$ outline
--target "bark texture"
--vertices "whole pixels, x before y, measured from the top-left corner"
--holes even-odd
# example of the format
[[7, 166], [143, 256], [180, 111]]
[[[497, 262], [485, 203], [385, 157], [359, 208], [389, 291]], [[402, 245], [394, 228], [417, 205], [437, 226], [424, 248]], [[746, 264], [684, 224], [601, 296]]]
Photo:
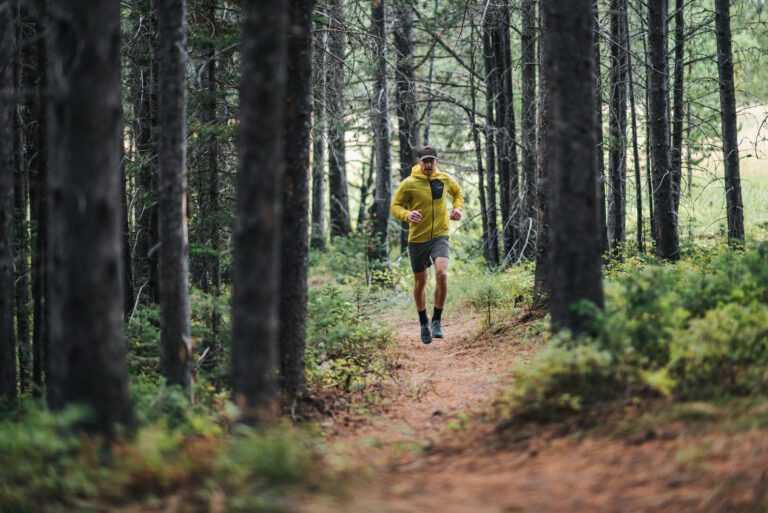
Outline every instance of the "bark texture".
[[[414, 161], [414, 151], [419, 145], [419, 128], [416, 107], [416, 86], [414, 66], [415, 53], [415, 44], [413, 30], [413, 8], [407, 0], [394, 0], [392, 28], [396, 58], [396, 104], [398, 124], [399, 158], [399, 172], [401, 180], [408, 177]], [[400, 246], [403, 253], [407, 250], [409, 224], [405, 222], [400, 222]]]
[[14, 13], [8, 4], [0, 12], [0, 399], [4, 399], [11, 403], [15, 401], [17, 393], [16, 374], [16, 346], [13, 323], [14, 301], [14, 241], [13, 218], [14, 194], [14, 109], [15, 84], [12, 62], [14, 58], [15, 32]]
[[[546, 114], [549, 124], [546, 142], [552, 153], [547, 165], [552, 186], [552, 211], [558, 214], [551, 219], [550, 231], [552, 272], [551, 303], [552, 322], [555, 329], [567, 329], [576, 334], [589, 331], [590, 318], [578, 308], [579, 302], [587, 300], [602, 308], [603, 296], [600, 268], [601, 263], [595, 174], [592, 166], [595, 159], [594, 112], [592, 33], [592, 0], [547, 0], [545, 10], [547, 24], [542, 43], [546, 49], [542, 66], [549, 81], [549, 107]], [[574, 237], [581, 241], [579, 245], [573, 244]]]
[[280, 357], [280, 386], [287, 400], [293, 401], [304, 387], [304, 361], [306, 329], [307, 299], [309, 188], [308, 179], [312, 99], [312, 13], [314, 0], [289, 0], [289, 24], [287, 48], [287, 75], [284, 128], [285, 146], [285, 174], [283, 190], [284, 213], [283, 217], [281, 257], [281, 280], [279, 341]]
[[331, 238], [349, 235], [351, 228], [346, 171], [346, 158], [344, 106], [344, 70], [345, 44], [344, 21], [342, 0], [329, 0], [328, 43], [329, 72], [327, 85], [328, 101], [328, 137], [329, 141], [328, 156], [330, 230]]
[[234, 401], [240, 407], [243, 420], [249, 423], [263, 422], [272, 418], [278, 389], [275, 373], [278, 365], [278, 309], [280, 293], [280, 243], [282, 208], [282, 177], [285, 169], [283, 131], [274, 129], [283, 125], [286, 78], [286, 37], [288, 0], [249, 0], [244, 3], [244, 30], [240, 102], [240, 163], [237, 178], [237, 193], [234, 232], [232, 326], [232, 384]]
[[326, 105], [327, 99], [326, 89], [327, 75], [327, 37], [324, 25], [316, 18], [314, 35], [313, 72], [314, 79], [313, 96], [312, 129], [312, 193], [311, 216], [311, 247], [320, 250], [325, 250], [325, 235], [326, 231], [325, 220], [325, 176], [327, 111]]
[[374, 201], [371, 211], [372, 222], [371, 227], [371, 238], [368, 245], [368, 257], [375, 270], [385, 270], [387, 266], [388, 254], [387, 233], [392, 193], [391, 168], [391, 151], [387, 79], [387, 38], [385, 6], [385, 0], [381, 0], [373, 4], [371, 12], [371, 29], [373, 38], [375, 67], [374, 73], [373, 96], [371, 102], [376, 171]]
[[50, 169], [49, 184], [50, 216], [50, 322], [51, 336], [48, 398], [52, 408], [59, 409], [73, 402], [90, 406], [92, 416], [85, 425], [110, 436], [116, 423], [127, 424], [131, 418], [123, 334], [123, 302], [120, 190], [120, 157], [119, 136], [122, 123], [120, 68], [120, 6], [116, 2], [105, 0], [51, 0], [51, 11], [67, 14], [51, 19], [49, 48], [50, 103], [49, 108]]
[[668, 73], [666, 7], [666, 0], [649, 0], [648, 5], [648, 41], [649, 57], [648, 82], [649, 88], [648, 109], [650, 134], [649, 135], [653, 181], [654, 227], [655, 252], [659, 257], [670, 260], [679, 260], [679, 243], [672, 191], [669, 126], [668, 119]]
[[160, 59], [159, 68], [159, 169], [160, 201], [159, 223], [160, 246], [160, 305], [162, 360], [162, 372], [168, 384], [180, 385], [186, 390], [191, 386], [193, 365], [190, 322], [187, 210], [186, 135], [186, 87], [185, 68], [187, 59], [185, 22], [186, 0], [158, 0], [158, 18]]
[[718, 53], [718, 69], [720, 93], [720, 104], [725, 176], [725, 189], [728, 239], [730, 246], [737, 246], [743, 244], [745, 235], [742, 196], [741, 192], [737, 124], [735, 98], [733, 60], [731, 38], [729, 0], [715, 0], [715, 11], [716, 34]]
[[624, 49], [625, 40], [623, 23], [626, 4], [624, 0], [612, 0], [610, 14], [611, 33], [610, 44], [611, 68], [610, 72], [609, 149], [609, 194], [607, 222], [609, 249], [616, 254], [620, 253], [626, 240], [626, 152], [626, 140], [627, 70], [626, 53]]
[[523, 0], [521, 4], [522, 16], [521, 47], [521, 85], [522, 89], [521, 96], [522, 105], [521, 124], [521, 210], [519, 231], [521, 243], [520, 253], [523, 258], [529, 259], [533, 257], [535, 249], [535, 186], [536, 164], [536, 115], [537, 111], [536, 98], [536, 39], [535, 35], [536, 25], [536, 0]]
[[673, 69], [674, 80], [672, 124], [672, 147], [671, 151], [672, 173], [672, 184], [673, 202], [675, 213], [678, 214], [681, 194], [682, 160], [683, 117], [684, 105], [684, 46], [685, 42], [684, 25], [684, 0], [675, 0], [674, 60]]

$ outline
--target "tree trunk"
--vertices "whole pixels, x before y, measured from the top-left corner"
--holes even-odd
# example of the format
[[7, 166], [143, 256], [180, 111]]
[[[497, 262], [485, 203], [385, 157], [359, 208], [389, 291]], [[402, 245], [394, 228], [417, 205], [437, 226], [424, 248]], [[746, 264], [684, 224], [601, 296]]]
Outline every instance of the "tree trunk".
[[12, 404], [16, 399], [17, 393], [16, 370], [16, 344], [13, 325], [14, 299], [14, 240], [13, 217], [14, 195], [14, 147], [15, 87], [13, 69], [15, 38], [15, 14], [8, 4], [0, 12], [0, 397]]
[[594, 14], [593, 25], [593, 57], [595, 65], [593, 69], [594, 75], [595, 101], [595, 128], [596, 142], [595, 167], [597, 174], [598, 208], [598, 222], [601, 253], [605, 255], [609, 252], [606, 204], [605, 177], [603, 127], [602, 105], [603, 101], [601, 67], [600, 33], [599, 20], [598, 0], [593, 0], [593, 10]]
[[133, 112], [133, 136], [135, 147], [135, 160], [137, 164], [135, 184], [137, 198], [134, 204], [135, 239], [133, 259], [135, 280], [138, 286], [137, 290], [140, 295], [142, 288], [153, 301], [155, 296], [153, 288], [157, 283], [151, 283], [151, 259], [148, 254], [154, 245], [151, 236], [154, 232], [152, 221], [156, 206], [156, 200], [152, 174], [155, 166], [154, 148], [152, 144], [151, 121], [151, 83], [153, 67], [151, 58], [154, 54], [150, 47], [155, 44], [150, 39], [156, 37], [151, 33], [150, 8], [150, 0], [133, 0], [134, 23], [133, 32], [136, 36], [131, 53], [132, 68], [131, 73], [131, 101]]
[[371, 147], [367, 176], [364, 166], [362, 170], [362, 179], [360, 189], [360, 196], [358, 212], [356, 225], [358, 231], [363, 230], [365, 225], [368, 195], [373, 186], [375, 171], [375, 148]]
[[[415, 44], [413, 33], [413, 7], [405, 0], [395, 0], [393, 8], [394, 15], [393, 24], [394, 47], [396, 52], [396, 100], [398, 125], [400, 177], [402, 181], [409, 176], [414, 160], [414, 151], [419, 145], [419, 133], [418, 120], [416, 114], [415, 74], [414, 70]], [[400, 238], [401, 254], [407, 250], [409, 226], [408, 222], [400, 222]]]
[[186, 88], [185, 67], [187, 58], [186, 49], [186, 0], [158, 0], [159, 72], [159, 153], [160, 215], [159, 219], [160, 249], [160, 314], [163, 375], [168, 385], [181, 385], [185, 390], [191, 386], [193, 366], [190, 321], [187, 214], [186, 135]]
[[289, 0], [289, 25], [287, 49], [287, 74], [284, 129], [285, 143], [285, 168], [283, 192], [283, 210], [280, 306], [279, 318], [280, 386], [287, 401], [292, 402], [301, 393], [304, 386], [304, 357], [306, 341], [308, 242], [309, 187], [308, 180], [312, 99], [312, 15], [314, 0]]
[[681, 192], [682, 158], [683, 119], [684, 109], [684, 0], [676, 0], [675, 11], [674, 64], [673, 116], [672, 123], [672, 147], [671, 151], [672, 173], [672, 183], [673, 203], [675, 215], [678, 215]]
[[521, 159], [522, 166], [521, 175], [521, 213], [520, 234], [522, 238], [521, 257], [528, 259], [533, 257], [535, 249], [534, 241], [528, 239], [535, 235], [535, 201], [536, 145], [536, 40], [535, 36], [536, 24], [536, 0], [523, 0], [521, 5], [522, 15], [521, 52], [521, 76], [522, 94], [521, 137], [522, 154]]
[[125, 345], [123, 341], [121, 216], [120, 207], [120, 133], [122, 122], [120, 63], [120, 6], [116, 2], [104, 0], [51, 0], [51, 10], [61, 16], [52, 24], [49, 51], [49, 73], [53, 79], [50, 89], [50, 165], [49, 190], [50, 198], [50, 277], [51, 351], [48, 398], [52, 408], [59, 409], [73, 403], [82, 403], [91, 408], [93, 416], [86, 422], [86, 427], [112, 436], [115, 424], [128, 424], [132, 418], [127, 378]]
[[538, 136], [537, 145], [539, 149], [537, 161], [536, 205], [537, 212], [536, 223], [537, 229], [533, 302], [535, 307], [542, 308], [548, 305], [551, 287], [549, 248], [549, 235], [550, 185], [548, 171], [550, 164], [550, 149], [547, 144], [549, 127], [550, 93], [549, 88], [551, 68], [542, 64], [552, 59], [549, 46], [544, 44], [549, 28], [549, 3], [554, 0], [541, 0], [539, 8], [539, 23], [541, 38], [539, 48], [540, 75], [539, 82], [539, 99]]
[[648, 5], [649, 74], [649, 104], [651, 153], [655, 215], [654, 227], [655, 231], [656, 253], [659, 257], [670, 260], [679, 260], [679, 242], [672, 193], [670, 146], [668, 115], [668, 86], [667, 75], [668, 63], [667, 50], [666, 0], [649, 0]]
[[732, 247], [742, 245], [745, 237], [743, 208], [740, 178], [738, 140], [738, 129], [735, 102], [733, 59], [731, 45], [731, 32], [730, 23], [729, 0], [715, 0], [715, 15], [718, 56], [718, 69], [720, 96], [720, 104], [724, 162], [728, 241]]
[[[470, 53], [471, 70], [469, 78], [470, 82], [470, 94], [471, 102], [470, 121], [475, 152], [478, 180], [478, 191], [481, 213], [482, 235], [482, 247], [483, 255], [487, 264], [492, 262], [490, 247], [489, 225], [485, 181], [485, 173], [483, 168], [482, 151], [483, 150], [480, 135], [480, 128], [477, 121], [476, 101], [477, 97], [477, 89], [475, 83], [475, 47], [471, 46]], [[471, 39], [475, 40], [476, 34], [475, 25], [473, 20], [471, 20]]]
[[518, 236], [517, 232], [518, 224], [514, 218], [517, 207], [518, 186], [517, 173], [517, 154], [515, 146], [515, 121], [512, 97], [511, 62], [509, 39], [509, 13], [506, 6], [500, 6], [487, 16], [488, 30], [490, 34], [495, 76], [494, 85], [496, 137], [501, 211], [504, 245], [504, 263], [514, 256], [514, 251]]
[[330, 232], [331, 238], [348, 235], [351, 231], [351, 226], [346, 172], [344, 102], [343, 94], [344, 90], [345, 30], [342, 0], [329, 0], [329, 25], [328, 58], [330, 59], [328, 81], [328, 137], [329, 141], [328, 158], [330, 222]]
[[656, 236], [653, 202], [654, 195], [653, 192], [651, 162], [651, 156], [650, 149], [651, 145], [650, 141], [651, 125], [649, 93], [650, 75], [648, 65], [649, 60], [648, 47], [646, 43], [647, 32], [645, 29], [642, 16], [640, 18], [643, 34], [643, 50], [645, 69], [644, 77], [645, 87], [645, 109], [646, 131], [645, 144], [644, 144], [646, 168], [646, 186], [648, 202], [650, 232], [655, 245]]
[[368, 258], [375, 270], [386, 271], [388, 267], [388, 252], [387, 233], [392, 193], [391, 172], [390, 129], [388, 116], [387, 63], [387, 42], [385, 7], [385, 0], [380, 0], [373, 4], [371, 12], [371, 29], [374, 48], [373, 53], [375, 62], [373, 92], [371, 102], [376, 168], [376, 184], [372, 212], [371, 238], [368, 244]]
[[[552, 218], [550, 229], [552, 283], [551, 304], [552, 325], [556, 329], [568, 329], [575, 335], [590, 331], [590, 317], [577, 307], [580, 301], [587, 300], [601, 308], [603, 301], [596, 187], [596, 176], [592, 167], [595, 160], [593, 67], [592, 56], [592, 0], [545, 0], [546, 26], [542, 43], [546, 48], [542, 68], [550, 85], [549, 108], [546, 113], [549, 129], [545, 140], [548, 147], [552, 149], [552, 158], [548, 160], [548, 175], [552, 180], [552, 208], [558, 215]], [[574, 237], [579, 240], [580, 244], [573, 244]]]
[[[28, 388], [31, 374], [31, 349], [29, 317], [29, 260], [30, 242], [28, 210], [29, 194], [28, 168], [24, 140], [24, 123], [29, 121], [29, 114], [26, 110], [26, 104], [18, 105], [14, 116], [13, 134], [14, 138], [14, 220], [15, 252], [14, 303], [15, 309], [18, 362], [19, 393], [24, 394]], [[15, 25], [15, 57], [13, 63], [14, 85], [18, 102], [28, 93], [23, 86], [32, 63], [29, 59], [29, 52], [24, 52], [22, 43], [30, 34], [23, 32], [24, 23], [29, 23], [28, 11], [23, 5], [15, 14], [18, 21]]]
[[626, 69], [627, 65], [626, 58], [624, 28], [626, 5], [624, 0], [612, 0], [610, 9], [611, 31], [610, 51], [611, 57], [610, 84], [609, 141], [609, 180], [610, 180], [607, 222], [609, 247], [614, 256], [620, 256], [626, 240], [626, 106], [627, 94]]
[[493, 61], [493, 51], [490, 34], [483, 27], [483, 52], [486, 75], [486, 120], [485, 131], [487, 176], [488, 180], [487, 198], [488, 210], [488, 237], [489, 265], [498, 266], [499, 262], [498, 232], [497, 225], [496, 187], [495, 177], [496, 173], [495, 138], [494, 134], [495, 130], [494, 113], [494, 97], [496, 89], [495, 83], [497, 75]]
[[274, 128], [283, 126], [285, 101], [288, 0], [246, 0], [244, 4], [243, 56], [240, 89], [240, 162], [237, 177], [237, 194], [234, 230], [232, 325], [232, 379], [233, 399], [241, 410], [242, 420], [248, 423], [264, 422], [273, 418], [276, 396], [278, 390], [275, 373], [278, 362], [278, 322], [280, 294], [280, 240], [282, 220], [282, 181], [285, 168], [284, 132]]
[[635, 85], [633, 76], [634, 70], [632, 63], [631, 41], [630, 42], [627, 12], [625, 9], [624, 14], [626, 53], [629, 94], [632, 135], [636, 200], [637, 219], [636, 222], [636, 234], [638, 253], [645, 253], [642, 206], [642, 192], [638, 140], [638, 132], [636, 116]]
[[48, 230], [47, 219], [47, 171], [48, 163], [47, 140], [47, 95], [43, 93], [47, 88], [47, 63], [46, 46], [47, 34], [43, 27], [46, 0], [37, 0], [33, 7], [32, 18], [30, 22], [30, 40], [35, 40], [34, 44], [25, 47], [33, 72], [25, 75], [25, 110], [28, 114], [30, 120], [24, 123], [24, 136], [28, 157], [27, 162], [30, 185], [30, 213], [32, 221], [32, 235], [34, 247], [31, 260], [32, 272], [31, 282], [33, 307], [32, 340], [32, 378], [35, 385], [34, 394], [43, 394], [43, 377], [47, 368], [49, 327], [47, 263]]
[[311, 236], [310, 243], [311, 247], [321, 251], [325, 249], [325, 216], [324, 211], [325, 179], [324, 175], [327, 116], [326, 104], [327, 100], [327, 39], [324, 27], [316, 18], [314, 36], [314, 46], [318, 51], [314, 51], [314, 76], [312, 126], [312, 183]]

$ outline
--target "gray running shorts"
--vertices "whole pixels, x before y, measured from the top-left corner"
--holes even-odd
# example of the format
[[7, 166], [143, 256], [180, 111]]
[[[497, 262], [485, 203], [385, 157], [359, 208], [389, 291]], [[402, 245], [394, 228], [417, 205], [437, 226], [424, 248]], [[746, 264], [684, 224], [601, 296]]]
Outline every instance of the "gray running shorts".
[[450, 248], [448, 236], [441, 236], [427, 242], [421, 243], [409, 243], [408, 248], [412, 272], [417, 273], [422, 272], [432, 265], [435, 258], [440, 257], [449, 258], [449, 250]]

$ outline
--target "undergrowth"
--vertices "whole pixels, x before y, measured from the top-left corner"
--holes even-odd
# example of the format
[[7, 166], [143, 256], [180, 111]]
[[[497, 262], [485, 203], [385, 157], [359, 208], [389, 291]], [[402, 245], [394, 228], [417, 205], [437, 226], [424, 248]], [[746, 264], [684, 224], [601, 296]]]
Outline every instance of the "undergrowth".
[[612, 401], [635, 401], [650, 397], [664, 396], [674, 400], [708, 400], [734, 396], [756, 396], [768, 391], [768, 244], [760, 244], [744, 252], [707, 250], [691, 254], [677, 265], [659, 265], [632, 258], [609, 268], [604, 311], [592, 310], [594, 314], [593, 336], [575, 338], [566, 333], [556, 335], [530, 366], [519, 369], [515, 386], [504, 392], [495, 405], [502, 426], [530, 420], [549, 421], [609, 406]]

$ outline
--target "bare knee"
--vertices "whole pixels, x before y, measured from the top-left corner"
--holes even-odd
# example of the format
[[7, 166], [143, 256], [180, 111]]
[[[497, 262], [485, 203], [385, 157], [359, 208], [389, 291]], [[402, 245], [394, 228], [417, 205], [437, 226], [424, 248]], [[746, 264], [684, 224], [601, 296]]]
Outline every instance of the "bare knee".
[[447, 283], [448, 276], [448, 272], [447, 269], [437, 269], [436, 272], [436, 281], [439, 283]]

